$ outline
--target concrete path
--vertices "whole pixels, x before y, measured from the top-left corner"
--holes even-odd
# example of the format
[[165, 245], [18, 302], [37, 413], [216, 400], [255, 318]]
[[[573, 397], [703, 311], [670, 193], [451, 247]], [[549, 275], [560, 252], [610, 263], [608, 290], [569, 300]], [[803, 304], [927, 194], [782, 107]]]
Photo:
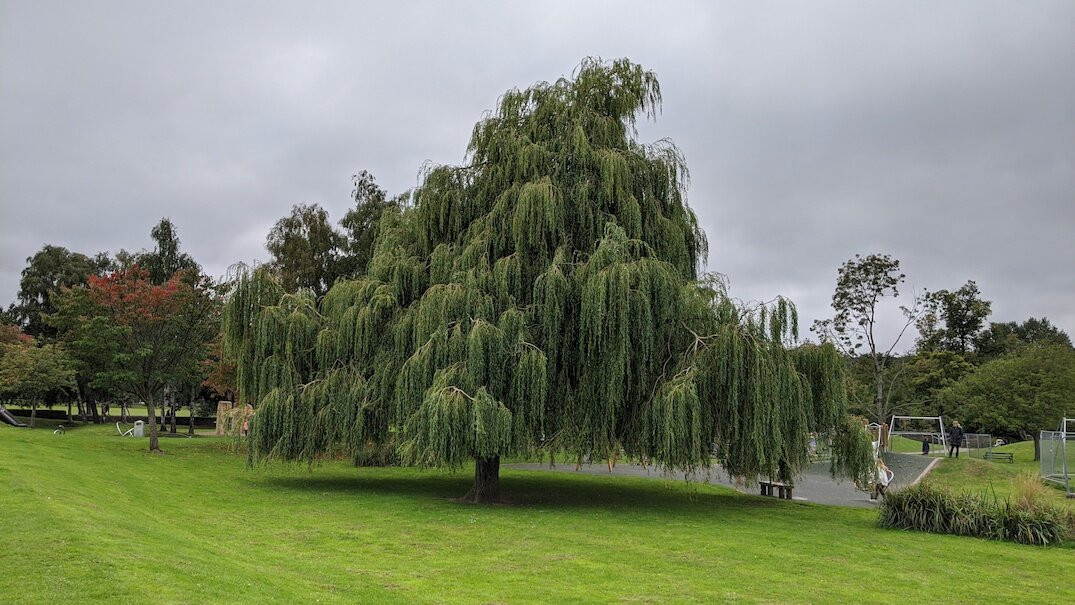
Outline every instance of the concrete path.
[[[811, 464], [802, 476], [797, 479], [794, 490], [795, 500], [806, 501], [822, 504], [857, 507], [874, 507], [877, 503], [870, 501], [866, 493], [857, 490], [851, 482], [833, 480], [830, 476], [828, 462]], [[639, 465], [619, 463], [610, 473], [606, 464], [585, 464], [577, 471], [572, 463], [561, 463], [554, 467], [539, 463], [520, 463], [504, 465], [512, 469], [559, 472], [578, 472], [589, 474], [637, 477], [682, 481], [687, 479], [687, 474], [681, 471], [667, 472], [651, 467], [647, 469]], [[895, 474], [890, 490], [912, 483], [921, 474], [932, 459], [930, 457], [888, 453], [885, 457], [886, 463]], [[759, 495], [758, 481], [751, 481], [745, 484], [737, 483], [730, 479], [720, 466], [715, 465], [707, 471], [697, 471], [690, 475], [690, 481], [728, 486], [748, 494]]]
[[893, 489], [914, 483], [929, 467], [932, 463], [941, 461], [937, 457], [888, 452], [884, 454], [885, 463], [896, 475], [890, 488]]

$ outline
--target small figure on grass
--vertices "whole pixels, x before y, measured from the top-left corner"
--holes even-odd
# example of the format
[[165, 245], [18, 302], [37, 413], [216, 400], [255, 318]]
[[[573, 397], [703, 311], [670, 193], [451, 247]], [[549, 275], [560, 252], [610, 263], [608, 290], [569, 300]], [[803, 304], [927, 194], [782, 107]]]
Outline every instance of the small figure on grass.
[[949, 431], [948, 437], [949, 441], [949, 448], [948, 457], [952, 457], [953, 451], [957, 459], [958, 458], [962, 439], [964, 433], [959, 421], [954, 421], [952, 426]]

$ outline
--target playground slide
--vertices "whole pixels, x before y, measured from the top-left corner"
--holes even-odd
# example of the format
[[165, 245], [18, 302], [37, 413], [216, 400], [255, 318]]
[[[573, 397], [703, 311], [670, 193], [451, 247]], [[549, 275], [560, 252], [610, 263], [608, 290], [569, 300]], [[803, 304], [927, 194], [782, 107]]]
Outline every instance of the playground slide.
[[10, 424], [16, 427], [26, 427], [27, 425], [21, 422], [2, 406], [0, 406], [0, 421]]

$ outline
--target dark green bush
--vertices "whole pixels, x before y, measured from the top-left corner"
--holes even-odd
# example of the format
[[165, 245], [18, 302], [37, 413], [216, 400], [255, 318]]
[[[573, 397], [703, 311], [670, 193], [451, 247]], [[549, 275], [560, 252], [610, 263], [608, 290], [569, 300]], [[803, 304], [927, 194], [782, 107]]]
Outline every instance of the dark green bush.
[[194, 400], [194, 415], [201, 417], [215, 417], [217, 409], [217, 402], [210, 400], [203, 399]]
[[1020, 498], [1015, 501], [1009, 498], [1002, 501], [982, 494], [951, 493], [923, 483], [888, 493], [880, 505], [879, 523], [882, 527], [979, 537], [1038, 545], [1055, 545], [1063, 542], [1070, 522], [1068, 514], [1058, 506], [1037, 501], [1028, 504]]

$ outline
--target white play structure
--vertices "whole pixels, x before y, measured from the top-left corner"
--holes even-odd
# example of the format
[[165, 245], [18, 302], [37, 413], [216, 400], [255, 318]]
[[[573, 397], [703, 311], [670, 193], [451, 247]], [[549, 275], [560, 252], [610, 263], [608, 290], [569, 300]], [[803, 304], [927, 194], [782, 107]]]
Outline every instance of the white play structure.
[[929, 443], [929, 454], [945, 454], [948, 445], [946, 432], [942, 416], [905, 416], [893, 415], [888, 426], [887, 444], [890, 449], [893, 436], [903, 437], [917, 441], [924, 441]]
[[[893, 437], [900, 437], [927, 444], [929, 455], [946, 455], [949, 448], [949, 433], [942, 416], [905, 416], [893, 415], [888, 426], [886, 445], [890, 450], [893, 446]], [[986, 457], [995, 444], [991, 434], [963, 432], [959, 446], [968, 457]]]
[[1075, 441], [1075, 418], [1064, 418], [1056, 431], [1040, 431], [1040, 469], [1041, 477], [1045, 480], [1063, 486], [1068, 498], [1075, 498], [1075, 486], [1072, 481], [1071, 474], [1075, 467], [1075, 447], [1069, 447], [1069, 441]]
[[145, 424], [143, 421], [139, 420], [134, 423], [133, 427], [125, 429], [121, 426], [121, 422], [116, 422], [116, 429], [120, 436], [129, 437], [141, 437], [145, 436], [144, 428]]

